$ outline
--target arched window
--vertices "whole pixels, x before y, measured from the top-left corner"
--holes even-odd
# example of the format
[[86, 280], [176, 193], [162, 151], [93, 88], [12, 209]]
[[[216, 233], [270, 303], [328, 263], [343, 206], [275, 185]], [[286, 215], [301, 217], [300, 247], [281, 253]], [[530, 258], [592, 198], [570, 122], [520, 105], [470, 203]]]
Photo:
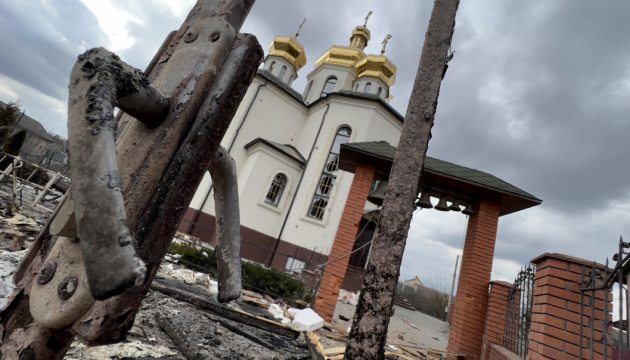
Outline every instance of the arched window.
[[288, 83], [290, 83], [293, 77], [293, 74], [291, 74], [287, 82]]
[[274, 67], [276, 63], [275, 61], [272, 61], [270, 66], [269, 68], [269, 72], [273, 72], [274, 68]]
[[367, 83], [366, 84], [364, 89], [364, 93], [369, 93], [371, 88], [371, 83], [369, 82]]
[[351, 129], [347, 127], [341, 127], [338, 131], [321, 174], [310, 208], [308, 212], [308, 216], [319, 219], [323, 218], [328, 203], [329, 203], [333, 188], [338, 174], [340, 146], [350, 141]]
[[310, 81], [307, 86], [304, 97], [304, 101], [308, 96], [310, 91], [313, 83], [313, 81]]
[[272, 205], [277, 207], [280, 200], [285, 187], [287, 183], [287, 179], [285, 175], [278, 173], [274, 178], [265, 198], [265, 202]]
[[358, 89], [359, 84], [356, 84], [354, 88], [354, 91], [357, 91]]
[[377, 96], [379, 96], [380, 98], [382, 91], [382, 87], [379, 87], [377, 91]]
[[330, 93], [333, 92], [337, 84], [337, 78], [333, 76], [333, 77], [328, 78], [326, 82], [322, 92], [321, 97], [325, 97], [326, 96]]
[[278, 76], [278, 77], [281, 81], [285, 75], [286, 71], [287, 71], [287, 67], [286, 66], [282, 66], [281, 70]]

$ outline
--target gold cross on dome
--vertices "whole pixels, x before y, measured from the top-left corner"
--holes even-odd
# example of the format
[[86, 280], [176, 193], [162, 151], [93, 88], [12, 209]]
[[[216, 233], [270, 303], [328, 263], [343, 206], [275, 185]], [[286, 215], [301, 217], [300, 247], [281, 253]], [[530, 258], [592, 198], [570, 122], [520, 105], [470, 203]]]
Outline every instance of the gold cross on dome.
[[364, 28], [365, 27], [367, 26], [367, 21], [368, 23], [369, 17], [374, 13], [371, 11], [370, 10], [368, 14], [365, 18]]
[[388, 34], [385, 38], [382, 43], [383, 45], [383, 47], [381, 51], [381, 55], [383, 55], [385, 53], [386, 47], [388, 43], [388, 42], [392, 37], [392, 35]]
[[306, 21], [305, 17], [300, 25], [298, 30], [295, 36], [296, 40], [298, 38], [300, 33], [303, 26]]

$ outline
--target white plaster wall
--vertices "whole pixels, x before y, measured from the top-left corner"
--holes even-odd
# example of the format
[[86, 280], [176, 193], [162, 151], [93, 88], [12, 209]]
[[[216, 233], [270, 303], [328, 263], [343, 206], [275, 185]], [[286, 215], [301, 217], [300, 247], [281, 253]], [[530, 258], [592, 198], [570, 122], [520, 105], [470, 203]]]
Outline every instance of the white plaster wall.
[[[265, 60], [263, 69], [271, 72], [274, 76], [278, 77], [281, 81], [290, 86], [297, 77], [298, 76], [296, 72], [294, 67], [288, 61], [281, 57], [269, 55]], [[279, 77], [283, 65], [288, 68], [282, 78]], [[271, 65], [275, 61], [276, 63], [271, 71]]]
[[[271, 236], [277, 236], [278, 232], [287, 212], [301, 173], [301, 169], [296, 161], [290, 160], [264, 144], [258, 144], [250, 149], [247, 163], [250, 164], [239, 182], [241, 214], [241, 221], [243, 225]], [[287, 178], [287, 184], [277, 206], [265, 203], [265, 197], [274, 178], [277, 173], [283, 173]]]
[[[330, 105], [310, 162], [305, 170], [303, 179], [292, 210], [280, 239], [307, 248], [319, 247], [330, 250], [345, 206], [345, 202], [353, 181], [354, 174], [340, 171], [333, 189], [332, 196], [322, 220], [312, 218], [307, 215], [317, 185], [335, 136], [339, 128], [343, 126], [349, 126], [353, 131], [349, 142], [377, 141], [384, 140], [393, 145], [397, 145], [400, 134], [400, 125], [396, 125], [397, 120], [392, 116], [376, 109], [383, 107], [371, 101], [361, 100], [332, 95], [324, 102]], [[311, 119], [309, 115], [307, 122]]]
[[389, 87], [385, 84], [379, 79], [370, 77], [362, 77], [355, 81], [354, 84], [353, 90], [358, 92], [365, 93], [365, 87], [367, 83], [371, 83], [370, 91], [367, 93], [377, 95], [379, 86], [382, 90], [380, 95], [379, 95], [382, 99], [386, 99], [389, 95]]
[[318, 68], [316, 69], [307, 76], [307, 88], [309, 82], [313, 80], [313, 83], [309, 93], [304, 100], [307, 105], [314, 102], [320, 98], [326, 81], [332, 76], [336, 77], [338, 81], [336, 86], [333, 92], [337, 92], [341, 90], [352, 90], [353, 83], [357, 76], [355, 69], [352, 67], [329, 64], [323, 64]]

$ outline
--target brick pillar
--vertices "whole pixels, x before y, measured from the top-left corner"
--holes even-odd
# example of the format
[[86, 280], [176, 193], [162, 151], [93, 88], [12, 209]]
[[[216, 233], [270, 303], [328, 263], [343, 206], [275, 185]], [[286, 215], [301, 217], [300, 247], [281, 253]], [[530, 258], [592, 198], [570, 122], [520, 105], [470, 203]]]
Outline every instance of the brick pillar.
[[[545, 359], [556, 360], [579, 358], [580, 309], [581, 295], [580, 285], [582, 280], [582, 267], [592, 268], [593, 263], [582, 259], [559, 254], [552, 254], [546, 253], [534, 259], [532, 263], [537, 265], [533, 305], [532, 323], [530, 333], [528, 359], [539, 360]], [[608, 310], [612, 312], [612, 294], [608, 291], [601, 291], [595, 292], [594, 343], [595, 359], [604, 359], [603, 352], [602, 336], [604, 315], [604, 293], [608, 296]], [[588, 324], [590, 317], [591, 292], [584, 292], [584, 322], [583, 357], [590, 359], [590, 342], [591, 336]], [[608, 346], [608, 359], [612, 356], [611, 346]], [[604, 270], [604, 265], [596, 265], [599, 269]]]
[[[329, 257], [329, 261], [349, 254], [352, 250], [358, 231], [359, 223], [362, 217], [365, 203], [370, 191], [374, 176], [375, 170], [375, 166], [359, 163], [356, 169], [353, 182], [346, 203]], [[350, 256], [345, 256], [347, 257], [331, 263], [326, 266], [323, 276], [316, 298], [314, 310], [328, 322], [330, 322], [334, 313], [338, 297], [346, 272]]]
[[506, 320], [508, 295], [513, 285], [507, 282], [501, 281], [491, 281], [490, 287], [483, 339], [483, 344], [481, 356], [481, 360], [486, 360], [490, 359], [490, 347], [493, 343], [502, 346]]
[[449, 352], [461, 354], [467, 359], [479, 359], [481, 355], [486, 314], [488, 302], [488, 289], [491, 274], [500, 208], [500, 204], [483, 198], [473, 209], [475, 213], [469, 219], [460, 274], [458, 284], [456, 301], [454, 305], [448, 344], [447, 348]]

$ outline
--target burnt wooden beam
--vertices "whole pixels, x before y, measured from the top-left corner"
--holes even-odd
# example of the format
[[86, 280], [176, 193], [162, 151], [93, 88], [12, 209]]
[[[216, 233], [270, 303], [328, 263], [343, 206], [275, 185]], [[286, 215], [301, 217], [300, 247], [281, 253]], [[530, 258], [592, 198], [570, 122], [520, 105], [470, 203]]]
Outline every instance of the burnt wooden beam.
[[205, 313], [204, 315], [213, 321], [217, 322], [229, 330], [250, 340], [271, 350], [274, 350], [274, 346], [268, 342], [238, 327], [219, 317], [209, 314]]
[[324, 355], [322, 346], [317, 335], [312, 332], [304, 332], [305, 336], [305, 340], [312, 358], [314, 360], [326, 360], [326, 356]]
[[233, 309], [223, 305], [215, 303], [199, 295], [187, 291], [166, 286], [156, 281], [151, 284], [152, 290], [158, 291], [175, 299], [191, 303], [199, 308], [210, 312], [219, 316], [277, 334], [292, 339], [299, 337], [300, 332], [282, 324], [249, 314], [243, 311], [237, 309]]

